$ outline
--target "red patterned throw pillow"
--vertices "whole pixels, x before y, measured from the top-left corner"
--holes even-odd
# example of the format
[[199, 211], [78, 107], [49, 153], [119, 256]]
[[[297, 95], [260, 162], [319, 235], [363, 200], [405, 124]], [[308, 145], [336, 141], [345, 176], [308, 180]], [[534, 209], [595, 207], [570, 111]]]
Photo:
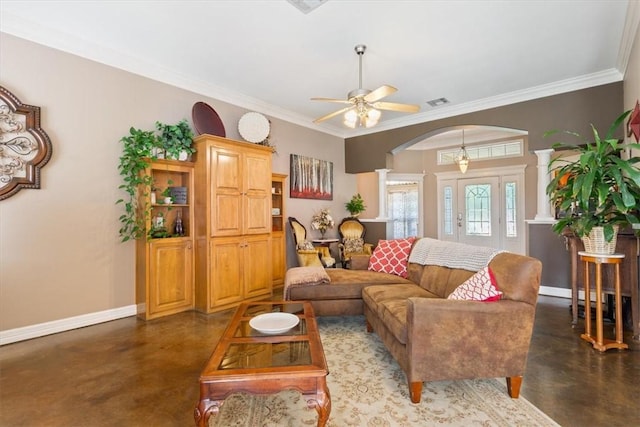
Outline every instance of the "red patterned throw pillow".
[[503, 293], [497, 288], [497, 284], [495, 278], [491, 270], [488, 266], [479, 271], [458, 287], [448, 296], [448, 299], [461, 300], [483, 301], [487, 302], [500, 300]]
[[409, 237], [409, 238], [389, 240], [380, 240], [369, 260], [368, 270], [373, 271], [394, 274], [404, 278], [407, 278], [407, 264], [412, 245], [416, 237]]

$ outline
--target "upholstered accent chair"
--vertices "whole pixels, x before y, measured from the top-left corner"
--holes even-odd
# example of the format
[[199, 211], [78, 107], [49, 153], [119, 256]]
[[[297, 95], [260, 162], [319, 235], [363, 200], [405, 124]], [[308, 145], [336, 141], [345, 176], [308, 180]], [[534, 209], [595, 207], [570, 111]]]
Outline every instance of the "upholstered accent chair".
[[350, 217], [348, 218], [344, 218], [338, 227], [338, 229], [340, 236], [339, 248], [340, 260], [343, 268], [349, 268], [352, 255], [372, 255], [373, 244], [365, 243], [364, 239], [366, 232], [366, 227], [356, 218]]
[[330, 267], [335, 265], [336, 261], [331, 255], [328, 247], [314, 247], [311, 241], [307, 241], [307, 231], [303, 224], [293, 217], [289, 217], [288, 220], [295, 244], [298, 261], [300, 266], [315, 266]]

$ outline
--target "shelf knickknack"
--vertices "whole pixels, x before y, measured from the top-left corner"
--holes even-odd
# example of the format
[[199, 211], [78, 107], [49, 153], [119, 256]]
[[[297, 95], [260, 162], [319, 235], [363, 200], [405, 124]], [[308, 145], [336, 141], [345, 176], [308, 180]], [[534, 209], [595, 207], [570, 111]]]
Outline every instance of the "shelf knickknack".
[[22, 188], [40, 189], [40, 169], [50, 160], [52, 153], [52, 144], [47, 134], [40, 126], [40, 107], [23, 104], [7, 89], [0, 85], [0, 201], [15, 194]]

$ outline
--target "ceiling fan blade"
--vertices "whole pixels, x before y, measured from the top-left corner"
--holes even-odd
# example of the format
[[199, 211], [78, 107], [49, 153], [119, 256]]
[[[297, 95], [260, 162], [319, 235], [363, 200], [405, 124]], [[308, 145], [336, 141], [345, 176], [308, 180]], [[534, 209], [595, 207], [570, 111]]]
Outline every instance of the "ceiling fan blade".
[[327, 98], [315, 97], [316, 98], [311, 98], [311, 100], [318, 101], [331, 102], [338, 103], [342, 103], [347, 104], [351, 103], [351, 101], [342, 99]]
[[363, 97], [366, 102], [372, 103], [381, 99], [397, 91], [396, 88], [388, 85], [384, 85], [379, 87]]
[[313, 122], [315, 123], [319, 123], [323, 121], [327, 120], [351, 109], [354, 106], [350, 106], [336, 111], [326, 115], [314, 120]]
[[397, 111], [403, 112], [412, 113], [418, 112], [420, 109], [420, 105], [406, 104], [394, 103], [386, 102], [376, 102], [371, 104], [376, 109]]

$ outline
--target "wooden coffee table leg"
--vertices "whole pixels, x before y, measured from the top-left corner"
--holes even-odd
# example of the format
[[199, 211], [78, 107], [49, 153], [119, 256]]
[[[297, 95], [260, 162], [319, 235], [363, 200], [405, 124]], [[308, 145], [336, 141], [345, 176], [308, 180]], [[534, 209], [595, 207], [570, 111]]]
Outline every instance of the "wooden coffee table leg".
[[223, 402], [218, 401], [214, 401], [207, 399], [205, 399], [200, 401], [194, 411], [194, 418], [196, 426], [201, 427], [208, 427], [209, 423], [209, 419], [213, 413], [213, 415], [217, 415]]
[[319, 382], [319, 386], [316, 394], [311, 397], [307, 402], [309, 407], [314, 407], [318, 413], [318, 420], [317, 427], [324, 427], [328, 420], [331, 410], [331, 402], [329, 390], [326, 384], [326, 380], [323, 377]]

